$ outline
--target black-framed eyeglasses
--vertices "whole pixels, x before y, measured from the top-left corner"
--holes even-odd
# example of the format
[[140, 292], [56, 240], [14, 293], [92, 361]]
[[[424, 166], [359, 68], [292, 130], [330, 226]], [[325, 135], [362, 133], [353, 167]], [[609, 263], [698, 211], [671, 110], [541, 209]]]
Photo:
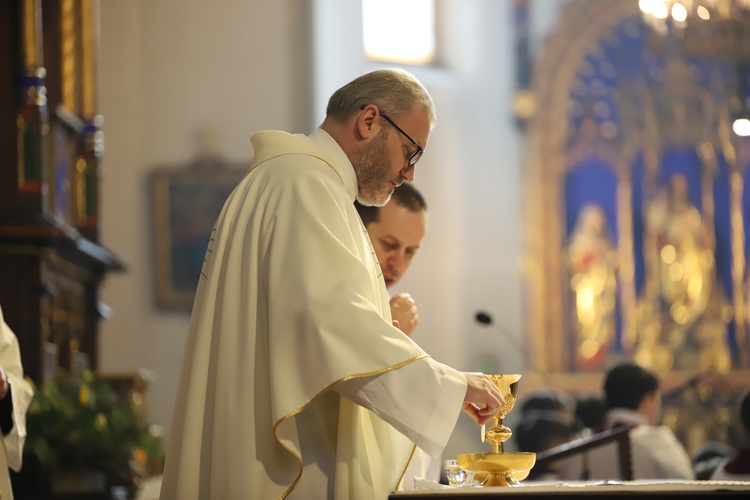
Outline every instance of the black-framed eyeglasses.
[[[411, 153], [408, 159], [408, 165], [411, 166], [415, 165], [419, 160], [423, 154], [424, 150], [421, 145], [420, 145], [405, 132], [390, 118], [386, 115], [383, 111], [379, 110], [379, 114], [390, 124], [399, 132], [411, 142], [417, 149]], [[359, 108], [362, 110], [367, 106], [364, 105]]]

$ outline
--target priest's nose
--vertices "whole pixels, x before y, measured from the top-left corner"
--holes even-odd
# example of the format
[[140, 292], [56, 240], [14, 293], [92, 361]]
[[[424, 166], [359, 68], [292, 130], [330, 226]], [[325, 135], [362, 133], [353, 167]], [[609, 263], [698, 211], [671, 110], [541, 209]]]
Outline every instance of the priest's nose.
[[415, 176], [415, 165], [407, 165], [401, 172], [401, 176], [408, 182], [414, 182]]

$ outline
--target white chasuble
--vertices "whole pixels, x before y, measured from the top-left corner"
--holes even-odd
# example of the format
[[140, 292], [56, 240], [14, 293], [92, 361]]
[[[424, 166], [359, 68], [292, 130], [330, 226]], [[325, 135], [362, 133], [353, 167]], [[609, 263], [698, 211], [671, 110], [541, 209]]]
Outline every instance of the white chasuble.
[[464, 375], [429, 358], [413, 341], [391, 324], [388, 297], [370, 242], [353, 204], [357, 191], [356, 176], [349, 160], [329, 135], [320, 128], [309, 137], [266, 131], [252, 137], [255, 154], [251, 169], [226, 202], [209, 243], [196, 297], [168, 445], [161, 499], [177, 499], [384, 498], [397, 487], [415, 443], [438, 454], [447, 441], [459, 413], [466, 388]]
[[20, 352], [17, 338], [5, 321], [0, 307], [0, 365], [4, 370], [11, 389], [5, 396], [12, 398], [12, 415], [13, 427], [7, 435], [3, 435], [1, 440], [3, 448], [0, 458], [0, 497], [5, 500], [12, 500], [13, 496], [8, 468], [19, 472], [22, 466], [23, 450], [26, 438], [26, 414], [33, 397], [33, 390], [31, 386], [24, 378]]

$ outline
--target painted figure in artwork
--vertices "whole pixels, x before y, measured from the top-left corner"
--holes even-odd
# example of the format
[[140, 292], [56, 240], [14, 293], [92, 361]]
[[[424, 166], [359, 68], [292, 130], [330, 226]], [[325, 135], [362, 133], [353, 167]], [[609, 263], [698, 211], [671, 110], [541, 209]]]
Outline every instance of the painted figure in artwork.
[[[646, 217], [647, 230], [654, 244], [651, 271], [651, 287], [658, 286], [658, 300], [655, 305], [660, 325], [659, 334], [653, 336], [652, 342], [639, 342], [639, 360], [655, 368], [668, 370], [672, 368], [693, 369], [707, 362], [699, 362], [702, 344], [712, 345], [701, 331], [710, 331], [703, 323], [709, 322], [707, 311], [712, 300], [719, 299], [714, 297], [715, 265], [714, 254], [701, 213], [689, 200], [689, 186], [684, 174], [676, 173], [670, 179], [669, 188], [660, 191], [647, 210]], [[710, 307], [711, 317], [718, 317], [719, 307]], [[711, 331], [717, 330], [713, 320]], [[721, 331], [717, 337], [723, 338]]]
[[575, 363], [578, 370], [594, 370], [603, 367], [609, 346], [615, 337], [616, 323], [616, 252], [608, 231], [606, 214], [600, 206], [589, 204], [581, 209], [567, 249], [567, 256], [570, 273], [570, 286], [573, 293], [572, 305], [573, 309], [572, 320], [575, 330]]

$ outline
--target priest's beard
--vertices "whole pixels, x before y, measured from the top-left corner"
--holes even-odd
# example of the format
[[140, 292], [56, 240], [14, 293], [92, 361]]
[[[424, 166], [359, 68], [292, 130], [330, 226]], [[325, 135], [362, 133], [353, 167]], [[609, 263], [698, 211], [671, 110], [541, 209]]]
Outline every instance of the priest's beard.
[[[357, 176], [359, 191], [357, 199], [363, 206], [384, 206], [389, 200], [393, 191], [393, 184], [390, 178], [391, 172], [391, 167], [386, 148], [387, 135], [383, 129], [373, 141], [354, 156], [352, 163]], [[400, 184], [401, 180], [400, 176], [394, 183]]]

